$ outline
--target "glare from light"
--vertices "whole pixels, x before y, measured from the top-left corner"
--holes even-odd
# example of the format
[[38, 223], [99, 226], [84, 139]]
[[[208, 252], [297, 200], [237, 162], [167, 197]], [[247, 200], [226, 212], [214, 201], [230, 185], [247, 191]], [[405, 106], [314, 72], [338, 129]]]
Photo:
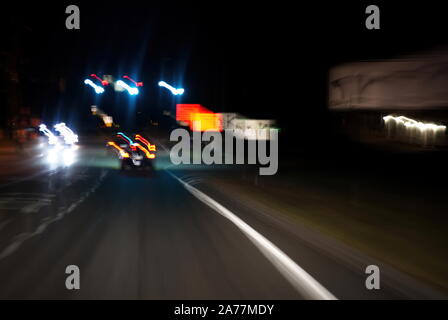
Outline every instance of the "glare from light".
[[64, 149], [63, 154], [63, 162], [64, 166], [71, 166], [75, 161], [75, 154], [74, 150], [70, 149]]
[[110, 141], [109, 143], [108, 141], [108, 146], [109, 145], [115, 148], [119, 152], [121, 157], [124, 158], [129, 158], [129, 154], [123, 149], [114, 142]]
[[142, 137], [141, 135], [137, 134], [136, 133], [135, 140], [140, 141], [143, 143], [149, 148], [150, 144], [149, 141]]
[[72, 165], [76, 162], [77, 154], [76, 150], [79, 148], [75, 145], [69, 147], [61, 145], [56, 145], [56, 146], [48, 148], [46, 154], [46, 161], [52, 168], [56, 168], [60, 166], [68, 167]]
[[446, 130], [446, 126], [442, 125], [438, 125], [433, 123], [425, 123], [421, 122], [402, 116], [395, 117], [391, 115], [389, 115], [382, 118], [387, 123], [392, 120], [396, 123], [402, 124], [403, 125], [408, 128], [416, 128], [420, 130], [421, 131], [437, 131], [441, 130], [445, 131]]
[[123, 81], [122, 80], [118, 80], [116, 83], [116, 85], [120, 86], [127, 90], [130, 95], [138, 95], [139, 93], [139, 92], [138, 88], [134, 87], [132, 87], [127, 84]]
[[95, 84], [94, 82], [89, 79], [85, 79], [84, 82], [85, 84], [90, 85], [93, 89], [94, 87], [94, 89], [97, 94], [102, 94], [104, 92], [104, 88]]
[[58, 140], [56, 136], [49, 130], [45, 124], [40, 124], [39, 127], [39, 131], [43, 132], [48, 138], [48, 142], [50, 145], [54, 145], [57, 144]]
[[113, 118], [110, 116], [103, 116], [102, 119], [106, 127], [112, 127], [113, 123]]
[[57, 163], [58, 159], [58, 151], [55, 149], [52, 148], [48, 150], [47, 159], [48, 163], [53, 164]]
[[181, 95], [186, 91], [182, 88], [175, 88], [168, 84], [164, 81], [159, 81], [158, 85], [167, 89], [174, 95]]
[[66, 144], [71, 145], [73, 145], [78, 142], [78, 135], [77, 135], [68, 127], [63, 122], [55, 125], [54, 126], [55, 130], [59, 132], [62, 136]]

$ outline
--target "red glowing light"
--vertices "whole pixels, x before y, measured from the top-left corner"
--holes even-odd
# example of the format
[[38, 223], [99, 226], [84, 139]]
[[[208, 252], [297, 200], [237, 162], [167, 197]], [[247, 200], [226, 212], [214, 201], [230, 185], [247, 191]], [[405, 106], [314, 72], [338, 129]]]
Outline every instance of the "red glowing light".
[[150, 153], [147, 149], [140, 145], [141, 144], [136, 143], [135, 145], [141, 150], [145, 153], [146, 157], [150, 159], [154, 159], [155, 157], [155, 155]]
[[176, 121], [183, 122], [189, 125], [190, 129], [194, 131], [204, 131], [208, 130], [215, 131], [222, 131], [222, 115], [213, 112], [199, 104], [177, 104], [176, 109]]
[[149, 141], [148, 141], [140, 135], [138, 133], [135, 137], [135, 141], [136, 140], [143, 142], [148, 148], [150, 145]]
[[193, 114], [198, 113], [207, 113], [212, 112], [199, 104], [177, 104], [176, 107], [176, 120], [180, 122], [184, 122], [190, 125], [193, 119]]
[[119, 134], [117, 134], [117, 138], [118, 137], [122, 139], [128, 144], [130, 144], [130, 141], [121, 135]]
[[129, 77], [130, 76], [125, 75], [125, 76], [122, 77], [125, 78], [133, 82], [137, 87], [141, 87], [143, 86], [143, 82], [138, 82]]
[[[138, 134], [135, 136], [135, 140], [139, 141], [145, 144], [145, 145], [149, 151], [153, 151], [154, 152], [156, 151], [156, 147], [155, 145], [151, 145], [149, 141], [142, 137], [142, 136]], [[152, 159], [155, 158], [155, 155], [148, 152], [147, 157]]]
[[107, 86], [109, 84], [108, 81], [104, 80], [103, 80], [95, 74], [91, 74], [90, 76], [98, 80], [102, 83], [103, 86]]
[[191, 130], [196, 131], [218, 131], [218, 132], [222, 131], [222, 115], [218, 113], [194, 113], [193, 116], [193, 120], [191, 125], [190, 126]]

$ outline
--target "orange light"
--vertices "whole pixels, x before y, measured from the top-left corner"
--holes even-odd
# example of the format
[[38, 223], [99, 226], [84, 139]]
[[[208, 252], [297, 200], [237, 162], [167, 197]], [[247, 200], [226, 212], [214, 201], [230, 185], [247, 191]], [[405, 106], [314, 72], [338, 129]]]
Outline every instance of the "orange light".
[[222, 130], [222, 114], [214, 113], [194, 113], [192, 116], [193, 121], [190, 127], [193, 131], [216, 131], [221, 132]]
[[149, 146], [150, 145], [149, 141], [148, 141], [140, 135], [138, 133], [135, 137], [135, 141], [136, 140], [143, 142], [146, 146]]
[[129, 154], [120, 147], [114, 142], [108, 142], [108, 146], [109, 145], [113, 147], [119, 151], [120, 155], [124, 158], [129, 158]]
[[145, 144], [145, 145], [148, 149], [150, 151], [154, 151], [155, 153], [156, 149], [156, 146], [153, 144], [149, 144], [151, 143], [140, 135], [138, 133], [135, 137], [135, 140], [141, 141], [141, 142]]
[[144, 152], [147, 158], [149, 158], [150, 153], [149, 152], [148, 150], [139, 144], [137, 143], [135, 143], [136, 148], [137, 147]]
[[138, 143], [135, 143], [136, 148], [137, 147], [145, 153], [146, 157], [150, 159], [154, 159], [155, 157], [155, 155], [150, 153], [148, 150]]
[[132, 151], [135, 151], [136, 149], [136, 147], [135, 147], [133, 142], [126, 136], [122, 133], [118, 133], [117, 136], [118, 137], [126, 141], [126, 143], [128, 143]]
[[184, 122], [189, 126], [191, 130], [196, 131], [204, 131], [208, 130], [215, 131], [222, 131], [222, 114], [217, 114], [213, 112], [199, 104], [176, 104], [176, 120], [179, 122]]
[[184, 122], [188, 124], [189, 125], [191, 125], [193, 118], [192, 120], [192, 115], [195, 113], [201, 113], [199, 112], [205, 113], [212, 112], [210, 111], [199, 104], [177, 104], [176, 107], [176, 120], [179, 122]]

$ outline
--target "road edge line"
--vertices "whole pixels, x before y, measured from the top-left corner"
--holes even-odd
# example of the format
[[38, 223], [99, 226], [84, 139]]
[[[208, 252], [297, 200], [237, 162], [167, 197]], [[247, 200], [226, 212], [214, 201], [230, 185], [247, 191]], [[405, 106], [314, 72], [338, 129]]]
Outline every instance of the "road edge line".
[[309, 274], [292, 260], [292, 259], [266, 238], [229, 210], [207, 195], [176, 176], [168, 170], [166, 172], [183, 185], [185, 189], [201, 201], [235, 224], [277, 269], [290, 283], [295, 289], [307, 299], [318, 300], [336, 300], [338, 299]]

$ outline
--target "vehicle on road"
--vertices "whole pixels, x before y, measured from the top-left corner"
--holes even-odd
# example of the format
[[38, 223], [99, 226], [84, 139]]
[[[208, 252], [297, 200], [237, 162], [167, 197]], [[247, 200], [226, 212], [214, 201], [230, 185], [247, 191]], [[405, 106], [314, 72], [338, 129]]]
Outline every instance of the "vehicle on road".
[[139, 142], [135, 142], [128, 136], [121, 132], [118, 132], [112, 141], [108, 142], [107, 146], [111, 148], [118, 157], [121, 163], [120, 165], [122, 170], [142, 169], [147, 170], [151, 170], [153, 167], [153, 161], [155, 158], [155, 145], [151, 145], [148, 141], [140, 135], [135, 136]]

